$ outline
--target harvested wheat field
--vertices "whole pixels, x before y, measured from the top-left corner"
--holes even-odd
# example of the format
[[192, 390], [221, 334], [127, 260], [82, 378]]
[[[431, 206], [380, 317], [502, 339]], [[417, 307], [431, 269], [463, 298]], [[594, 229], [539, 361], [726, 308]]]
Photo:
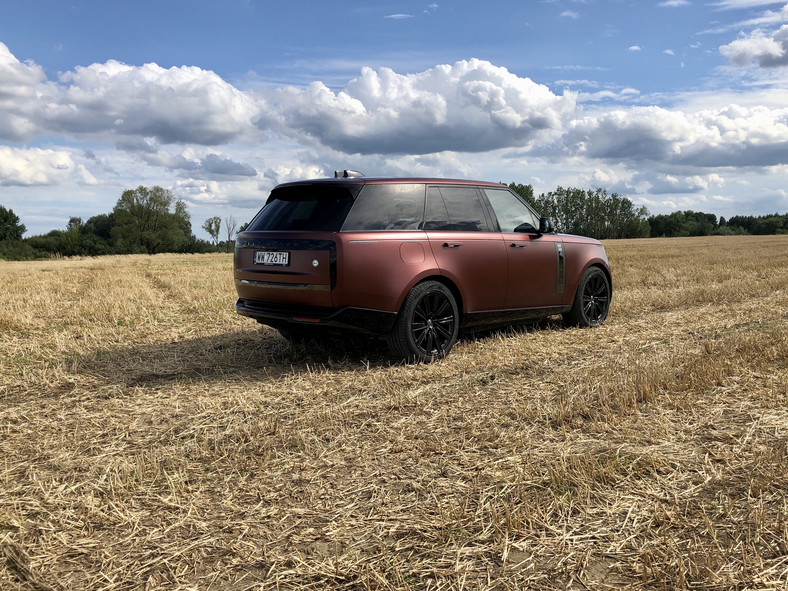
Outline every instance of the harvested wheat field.
[[615, 241], [606, 243], [614, 273], [614, 301], [606, 326], [590, 330], [567, 328], [559, 321], [521, 331], [464, 338], [441, 363], [413, 366], [393, 363], [383, 346], [358, 341], [346, 346], [293, 348], [275, 332], [235, 315], [231, 255], [159, 255], [0, 264], [0, 588], [25, 590], [218, 589], [783, 589], [788, 587], [788, 236]]

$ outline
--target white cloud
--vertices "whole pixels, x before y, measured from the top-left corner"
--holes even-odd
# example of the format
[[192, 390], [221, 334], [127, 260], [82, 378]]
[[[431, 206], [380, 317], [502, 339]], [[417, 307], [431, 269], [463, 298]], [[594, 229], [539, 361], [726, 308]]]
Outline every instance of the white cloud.
[[45, 83], [46, 77], [42, 68], [32, 63], [21, 63], [9, 50], [6, 45], [0, 42], [0, 97], [0, 139], [5, 139], [13, 141], [24, 141], [38, 134], [40, 128], [37, 120], [36, 107], [41, 95], [46, 90]]
[[759, 27], [771, 25], [776, 25], [788, 21], [788, 3], [778, 11], [774, 11], [768, 10], [756, 17], [742, 21], [722, 24], [714, 28], [701, 32], [707, 34], [718, 34], [736, 30], [742, 30], [754, 27]]
[[[22, 186], [53, 185], [63, 182], [75, 172], [75, 165], [70, 155], [64, 151], [37, 148], [21, 149], [4, 146], [0, 146], [0, 186], [10, 186], [17, 185]], [[81, 170], [79, 172], [85, 182], [89, 182], [90, 177]]]
[[516, 76], [505, 69], [481, 60], [472, 59], [434, 68], [417, 74], [401, 75], [388, 68], [362, 70], [361, 76], [349, 82], [343, 90], [336, 93], [317, 81], [304, 90], [290, 87], [276, 91], [277, 117], [280, 131], [304, 141], [311, 140], [347, 153], [405, 153], [424, 154], [448, 150], [478, 152], [526, 143], [544, 131], [561, 129], [564, 118], [575, 111], [575, 94], [566, 92], [561, 96], [553, 94], [547, 87]]
[[736, 65], [745, 66], [753, 62], [764, 68], [770, 68], [788, 65], [788, 25], [783, 25], [779, 30], [771, 34], [767, 34], [758, 29], [746, 36], [720, 47], [720, 51]]
[[163, 69], [154, 63], [136, 67], [113, 61], [76, 68], [72, 71], [61, 74], [58, 82], [48, 81], [42, 69], [33, 63], [23, 64], [12, 55], [6, 46], [0, 43], [0, 139], [17, 142], [30, 140], [40, 135], [100, 136], [122, 138], [152, 137], [163, 143], [190, 143], [206, 145], [216, 145], [243, 138], [255, 131], [254, 123], [264, 106], [258, 98], [241, 92], [212, 72], [193, 67]]
[[583, 103], [609, 101], [617, 101], [628, 102], [641, 93], [637, 89], [629, 88], [624, 88], [622, 89], [612, 90], [608, 89], [591, 93], [580, 93], [577, 98]]
[[635, 107], [625, 110], [616, 110], [580, 118], [570, 123], [564, 140], [566, 147], [585, 156], [607, 160], [638, 163], [653, 161], [668, 165], [711, 167], [773, 166], [788, 163], [788, 108], [746, 107], [731, 105], [721, 109], [686, 113], [655, 107]]
[[722, 0], [711, 4], [711, 5], [721, 10], [740, 9], [744, 9], [765, 6], [773, 5], [781, 3], [781, 0], [776, 1], [774, 0]]
[[638, 52], [642, 50], [642, 48], [641, 47], [637, 45], [633, 45], [628, 48], [628, 51], [633, 52]]
[[258, 116], [261, 106], [212, 72], [193, 67], [184, 67], [165, 69], [153, 64], [134, 67], [111, 60], [105, 63], [76, 68], [60, 76], [61, 86], [57, 102], [44, 109], [48, 129], [78, 134], [93, 133], [153, 137], [164, 143], [193, 143], [205, 145], [216, 145], [240, 138], [251, 129], [253, 120]]
[[560, 14], [560, 17], [565, 18], [579, 19], [579, 13], [575, 12], [577, 11], [566, 10]]
[[212, 179], [233, 180], [242, 177], [252, 177], [257, 176], [257, 172], [252, 166], [214, 153], [210, 153], [201, 157], [194, 154], [192, 150], [185, 150], [180, 154], [173, 154], [160, 150], [153, 152], [140, 151], [138, 156], [149, 165], [161, 167], [191, 178], [202, 179]]
[[718, 186], [724, 184], [721, 176], [717, 174], [684, 176], [668, 174], [662, 174], [660, 175], [643, 175], [641, 180], [648, 182], [650, 186], [648, 192], [651, 194], [668, 194], [699, 193], [707, 190], [713, 186]]
[[687, 0], [666, 0], [658, 4], [658, 7], [675, 7], [690, 6], [690, 2]]

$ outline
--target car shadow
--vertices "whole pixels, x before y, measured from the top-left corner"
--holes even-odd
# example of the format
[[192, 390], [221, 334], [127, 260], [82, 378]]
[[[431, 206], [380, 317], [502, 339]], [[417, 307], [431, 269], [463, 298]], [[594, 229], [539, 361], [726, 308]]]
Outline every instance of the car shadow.
[[[69, 360], [69, 369], [71, 373], [88, 377], [95, 382], [126, 387], [160, 387], [175, 383], [234, 379], [245, 380], [276, 379], [282, 376], [324, 370], [354, 370], [400, 365], [405, 362], [392, 356], [384, 340], [354, 336], [328, 338], [292, 343], [284, 338], [275, 330], [264, 327], [247, 329], [215, 335], [175, 340], [169, 342], [115, 347], [87, 352]], [[460, 342], [472, 342], [501, 333], [514, 336], [541, 330], [560, 330], [566, 327], [561, 320], [535, 323], [493, 330], [468, 332], [460, 336]]]
[[266, 328], [258, 329], [254, 328], [204, 337], [186, 338], [164, 343], [124, 346], [87, 352], [70, 361], [69, 368], [72, 373], [88, 376], [95, 381], [127, 387], [142, 387], [163, 386], [177, 382], [208, 381], [231, 378], [244, 379], [275, 379], [281, 376], [326, 369], [353, 369], [393, 365], [397, 363], [390, 355], [384, 343], [366, 339], [352, 338], [341, 341], [325, 340], [293, 344], [281, 337], [277, 331]]

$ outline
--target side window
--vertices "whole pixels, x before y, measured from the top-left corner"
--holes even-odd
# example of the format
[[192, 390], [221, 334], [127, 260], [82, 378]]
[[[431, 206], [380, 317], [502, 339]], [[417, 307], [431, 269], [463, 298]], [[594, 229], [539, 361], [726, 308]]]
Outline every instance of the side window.
[[431, 187], [428, 192], [425, 220], [425, 230], [471, 231], [488, 231], [488, 226], [482, 204], [479, 199], [476, 189], [472, 187]]
[[425, 218], [423, 230], [450, 230], [451, 223], [442, 197], [437, 187], [430, 187], [427, 192], [427, 200], [425, 210]]
[[515, 195], [506, 189], [483, 189], [498, 220], [501, 232], [505, 233], [526, 232], [537, 232], [539, 227], [539, 218]]
[[425, 185], [421, 184], [396, 184], [364, 185], [342, 227], [342, 231], [409, 230], [417, 230], [421, 227], [424, 209]]

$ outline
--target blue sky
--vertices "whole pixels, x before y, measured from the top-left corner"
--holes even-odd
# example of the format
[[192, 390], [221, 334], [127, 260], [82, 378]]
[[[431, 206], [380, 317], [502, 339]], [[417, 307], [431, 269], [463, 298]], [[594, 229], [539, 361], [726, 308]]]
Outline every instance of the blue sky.
[[65, 226], [71, 216], [86, 218], [110, 211], [124, 189], [159, 184], [187, 202], [196, 234], [205, 218], [215, 215], [248, 221], [277, 182], [331, 175], [334, 169], [355, 168], [369, 175], [418, 175], [464, 177], [532, 184], [538, 194], [562, 186], [601, 188], [624, 195], [656, 214], [687, 208], [724, 215], [788, 212], [788, 3], [757, 0], [599, 0], [386, 2], [223, 0], [169, 0], [117, 3], [102, 0], [0, 1], [0, 204], [15, 210], [32, 235]]

